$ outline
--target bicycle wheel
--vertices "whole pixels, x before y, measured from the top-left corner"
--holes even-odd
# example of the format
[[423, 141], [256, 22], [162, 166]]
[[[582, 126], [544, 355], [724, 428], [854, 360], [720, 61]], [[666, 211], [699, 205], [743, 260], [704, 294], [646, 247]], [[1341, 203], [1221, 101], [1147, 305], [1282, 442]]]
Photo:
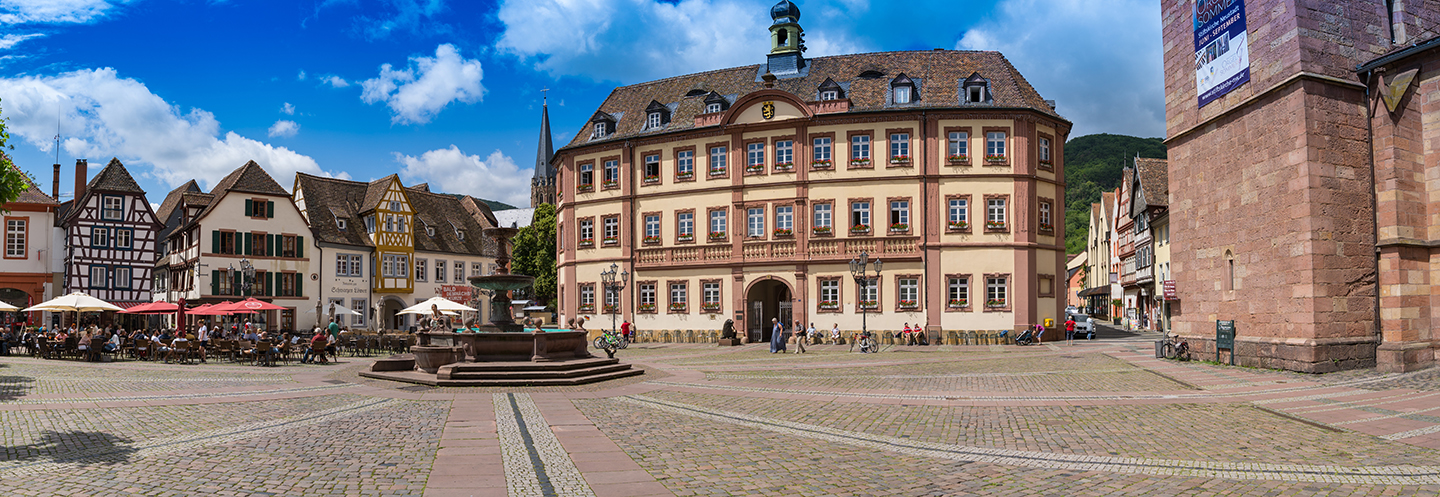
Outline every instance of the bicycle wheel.
[[606, 348], [604, 337], [596, 337], [593, 342], [594, 348], [598, 349], [602, 349]]
[[1177, 355], [1176, 347], [1173, 343], [1167, 342], [1162, 346], [1162, 355], [1167, 359], [1175, 359]]
[[1189, 352], [1188, 343], [1182, 341], [1176, 349], [1176, 358], [1187, 361], [1189, 360]]
[[631, 342], [626, 338], [621, 335], [618, 342], [618, 349], [626, 349]]
[[876, 342], [872, 339], [866, 338], [861, 341], [862, 352], [869, 353], [874, 353], [878, 352], [878, 348]]

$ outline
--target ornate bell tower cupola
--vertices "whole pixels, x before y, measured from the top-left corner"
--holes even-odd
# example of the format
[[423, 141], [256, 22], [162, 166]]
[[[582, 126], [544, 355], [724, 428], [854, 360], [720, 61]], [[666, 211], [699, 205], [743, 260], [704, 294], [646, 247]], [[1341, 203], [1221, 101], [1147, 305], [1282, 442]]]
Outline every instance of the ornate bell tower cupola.
[[768, 55], [767, 70], [779, 78], [794, 77], [802, 75], [806, 66], [802, 53], [805, 49], [803, 38], [803, 30], [799, 24], [800, 12], [798, 6], [787, 0], [782, 0], [771, 8], [770, 12], [773, 22], [769, 28], [772, 48]]

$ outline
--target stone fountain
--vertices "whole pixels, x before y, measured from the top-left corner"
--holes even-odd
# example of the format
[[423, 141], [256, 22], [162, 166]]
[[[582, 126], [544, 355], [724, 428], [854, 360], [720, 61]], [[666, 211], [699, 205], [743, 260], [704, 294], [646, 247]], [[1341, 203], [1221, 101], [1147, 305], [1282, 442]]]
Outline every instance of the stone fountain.
[[510, 292], [532, 287], [534, 277], [510, 273], [509, 240], [520, 231], [514, 227], [485, 228], [483, 234], [497, 241], [498, 250], [496, 274], [468, 278], [470, 284], [491, 294], [491, 323], [480, 326], [481, 333], [458, 333], [441, 330], [418, 332], [419, 344], [411, 347], [415, 366], [421, 371], [382, 371], [393, 367], [384, 360], [377, 362], [371, 371], [361, 372], [361, 376], [441, 386], [572, 385], [643, 374], [643, 370], [633, 369], [615, 359], [596, 358], [589, 354], [586, 331], [528, 329], [513, 321]]

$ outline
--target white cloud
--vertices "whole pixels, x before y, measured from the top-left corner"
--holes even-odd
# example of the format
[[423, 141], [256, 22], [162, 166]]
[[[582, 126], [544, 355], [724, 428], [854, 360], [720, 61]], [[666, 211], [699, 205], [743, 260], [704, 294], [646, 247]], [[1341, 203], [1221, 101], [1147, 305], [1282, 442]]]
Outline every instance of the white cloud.
[[520, 169], [513, 159], [496, 150], [483, 160], [477, 155], [467, 155], [454, 145], [447, 148], [428, 151], [416, 157], [395, 153], [396, 161], [405, 167], [399, 174], [408, 182], [429, 182], [433, 191], [466, 194], [519, 206], [529, 204], [531, 169]]
[[333, 88], [344, 88], [350, 86], [350, 83], [344, 79], [338, 76], [331, 75], [323, 78], [322, 79], [323, 82], [330, 85]]
[[0, 36], [0, 50], [6, 50], [11, 48], [26, 40], [45, 36], [44, 34], [38, 33], [33, 33], [24, 35], [10, 34]]
[[483, 73], [479, 60], [462, 58], [457, 48], [449, 44], [442, 44], [437, 47], [435, 57], [410, 56], [409, 67], [397, 71], [389, 64], [381, 65], [379, 76], [362, 82], [362, 101], [371, 104], [383, 101], [393, 111], [392, 123], [409, 124], [423, 124], [428, 122], [452, 101], [471, 103], [481, 101], [485, 92], [481, 82]]
[[35, 23], [39, 24], [88, 23], [102, 19], [114, 5], [127, 3], [131, 0], [0, 0], [0, 24], [18, 24]]
[[268, 129], [268, 137], [293, 137], [299, 132], [300, 125], [293, 121], [287, 120], [278, 120]]
[[297, 76], [297, 80], [300, 81], [304, 81], [308, 78], [307, 77], [306, 71], [302, 70], [300, 70]]
[[1071, 137], [1104, 132], [1150, 137], [1164, 136], [1164, 93], [1159, 3], [1147, 0], [1003, 0], [993, 15], [967, 31], [957, 44], [958, 49], [1000, 50], [1045, 98], [1057, 100], [1057, 111], [1075, 124]]
[[294, 115], [295, 111], [295, 107], [291, 104], [286, 101], [281, 108], [280, 112], [288, 115]]
[[295, 172], [326, 174], [312, 158], [283, 147], [278, 147], [230, 132], [222, 132], [220, 124], [211, 113], [198, 108], [182, 113], [180, 107], [164, 100], [138, 81], [118, 77], [114, 68], [102, 68], [68, 72], [53, 76], [31, 76], [0, 79], [0, 95], [5, 95], [5, 111], [11, 132], [42, 151], [51, 151], [56, 121], [63, 122], [63, 146], [67, 154], [77, 157], [107, 158], [117, 156], [138, 174], [140, 166], [149, 165], [152, 171], [145, 174], [172, 186], [194, 178], [207, 188], [233, 170], [252, 160], [266, 168], [282, 186], [288, 187]]

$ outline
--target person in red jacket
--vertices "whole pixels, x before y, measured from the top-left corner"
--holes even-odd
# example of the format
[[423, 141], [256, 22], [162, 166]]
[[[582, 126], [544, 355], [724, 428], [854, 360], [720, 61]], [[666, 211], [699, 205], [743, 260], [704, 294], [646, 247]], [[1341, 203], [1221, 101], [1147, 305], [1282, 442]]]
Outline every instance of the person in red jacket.
[[1073, 316], [1069, 316], [1065, 322], [1066, 338], [1069, 343], [1073, 346], [1073, 341], [1075, 332], [1076, 322]]

